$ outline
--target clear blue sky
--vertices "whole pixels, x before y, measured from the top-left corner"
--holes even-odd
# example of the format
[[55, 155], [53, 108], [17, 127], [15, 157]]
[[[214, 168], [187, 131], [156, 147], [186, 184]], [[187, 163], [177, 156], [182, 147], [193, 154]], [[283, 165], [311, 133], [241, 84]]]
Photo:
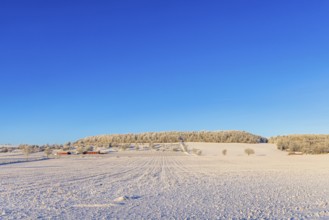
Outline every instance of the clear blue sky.
[[97, 134], [176, 130], [244, 130], [265, 136], [300, 133], [329, 133], [329, 1], [324, 0], [314, 1], [293, 0], [275, 1], [250, 0], [192, 1], [169, 0], [163, 1], [145, 0], [133, 1], [123, 0], [118, 1], [20, 0], [1, 0], [0, 8], [0, 143], [29, 144], [62, 143]]

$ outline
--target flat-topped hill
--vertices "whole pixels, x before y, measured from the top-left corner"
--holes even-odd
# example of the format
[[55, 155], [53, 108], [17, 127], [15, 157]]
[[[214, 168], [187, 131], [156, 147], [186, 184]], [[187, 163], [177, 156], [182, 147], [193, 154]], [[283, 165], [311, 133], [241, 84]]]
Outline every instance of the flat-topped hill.
[[105, 147], [110, 145], [108, 144], [125, 143], [175, 143], [180, 141], [191, 142], [200, 142], [223, 143], [266, 143], [267, 139], [261, 136], [252, 134], [244, 131], [202, 131], [182, 132], [173, 131], [169, 132], [151, 132], [135, 134], [114, 134], [95, 136], [88, 137], [78, 140], [73, 144], [79, 146], [84, 145], [103, 146]]

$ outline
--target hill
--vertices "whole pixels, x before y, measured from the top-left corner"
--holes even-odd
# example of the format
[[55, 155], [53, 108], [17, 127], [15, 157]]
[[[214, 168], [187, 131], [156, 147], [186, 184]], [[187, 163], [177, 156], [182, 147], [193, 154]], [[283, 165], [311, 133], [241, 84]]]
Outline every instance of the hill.
[[190, 142], [200, 142], [223, 143], [266, 143], [267, 139], [258, 135], [256, 135], [243, 131], [204, 131], [182, 132], [170, 131], [172, 132], [151, 132], [136, 134], [114, 134], [95, 136], [87, 137], [79, 140], [73, 143], [76, 146], [92, 146], [105, 147], [112, 146], [116, 144], [129, 143], [173, 143], [181, 141]]

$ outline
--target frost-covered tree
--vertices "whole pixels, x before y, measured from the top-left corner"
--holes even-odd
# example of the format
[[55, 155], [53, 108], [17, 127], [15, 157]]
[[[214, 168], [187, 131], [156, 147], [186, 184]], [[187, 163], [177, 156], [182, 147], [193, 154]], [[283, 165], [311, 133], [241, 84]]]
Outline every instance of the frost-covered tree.
[[32, 151], [31, 147], [29, 145], [25, 145], [22, 149], [24, 154], [25, 155], [27, 160], [29, 159], [29, 156]]
[[101, 144], [105, 145], [109, 145], [111, 143], [176, 143], [184, 141], [185, 142], [205, 142], [228, 143], [260, 143], [267, 142], [267, 139], [260, 136], [254, 135], [247, 132], [241, 131], [218, 131], [212, 132], [208, 131], [192, 132], [174, 132], [152, 132], [137, 134], [117, 134], [87, 137], [79, 140], [74, 143], [75, 146], [90, 145], [97, 146]]
[[47, 157], [48, 159], [49, 157], [49, 155], [52, 154], [52, 149], [49, 147], [47, 147], [44, 152]]

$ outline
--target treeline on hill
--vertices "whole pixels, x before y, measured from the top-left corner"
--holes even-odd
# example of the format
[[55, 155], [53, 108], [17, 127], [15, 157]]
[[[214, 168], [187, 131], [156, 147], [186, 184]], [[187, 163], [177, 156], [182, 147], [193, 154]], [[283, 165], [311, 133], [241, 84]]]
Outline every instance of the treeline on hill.
[[300, 152], [308, 154], [322, 154], [329, 153], [329, 135], [289, 135], [285, 136], [270, 137], [269, 142], [277, 145], [278, 149], [282, 150], [283, 151], [296, 152]]
[[208, 131], [192, 132], [176, 132], [152, 132], [136, 134], [116, 134], [106, 135], [87, 137], [79, 140], [73, 143], [74, 146], [90, 146], [105, 147], [114, 146], [118, 144], [127, 143], [136, 143], [140, 144], [149, 143], [174, 143], [182, 141], [189, 142], [202, 142], [225, 143], [266, 143], [267, 139], [266, 138], [242, 131], [224, 131], [212, 132]]

